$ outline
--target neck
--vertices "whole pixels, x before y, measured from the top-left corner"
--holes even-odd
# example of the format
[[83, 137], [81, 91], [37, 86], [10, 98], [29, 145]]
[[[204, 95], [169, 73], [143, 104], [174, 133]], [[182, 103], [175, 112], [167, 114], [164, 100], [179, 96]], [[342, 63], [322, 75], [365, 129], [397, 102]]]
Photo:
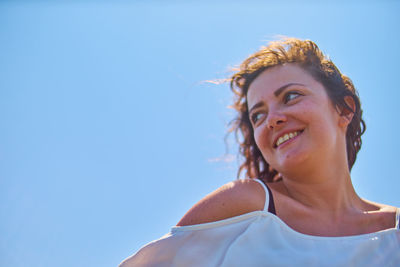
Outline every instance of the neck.
[[[345, 212], [350, 212], [362, 209], [362, 201], [356, 193], [352, 184], [350, 174], [347, 165], [347, 161], [343, 162], [330, 160], [325, 164], [320, 164], [318, 168], [313, 167], [311, 171], [304, 170], [300, 175], [297, 171], [296, 176], [288, 174], [283, 176], [283, 183], [289, 196], [306, 206], [313, 209], [329, 213], [334, 217], [339, 216]], [[332, 164], [332, 162], [336, 162], [336, 164]]]

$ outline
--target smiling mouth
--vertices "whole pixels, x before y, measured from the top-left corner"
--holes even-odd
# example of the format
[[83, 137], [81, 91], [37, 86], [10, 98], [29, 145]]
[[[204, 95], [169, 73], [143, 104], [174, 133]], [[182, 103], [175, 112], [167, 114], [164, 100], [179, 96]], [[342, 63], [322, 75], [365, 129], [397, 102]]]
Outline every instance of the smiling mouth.
[[274, 148], [276, 148], [281, 145], [294, 138], [301, 134], [304, 130], [304, 129], [302, 130], [294, 131], [286, 134], [278, 138], [278, 139], [274, 145]]

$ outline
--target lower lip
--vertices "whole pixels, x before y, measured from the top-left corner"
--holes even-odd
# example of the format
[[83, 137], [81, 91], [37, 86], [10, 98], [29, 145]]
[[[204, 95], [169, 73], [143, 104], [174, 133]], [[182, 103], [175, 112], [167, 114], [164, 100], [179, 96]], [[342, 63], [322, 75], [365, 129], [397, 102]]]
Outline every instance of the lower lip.
[[296, 136], [279, 145], [276, 149], [280, 149], [285, 147], [289, 144], [291, 143], [299, 137], [303, 132], [299, 132]]

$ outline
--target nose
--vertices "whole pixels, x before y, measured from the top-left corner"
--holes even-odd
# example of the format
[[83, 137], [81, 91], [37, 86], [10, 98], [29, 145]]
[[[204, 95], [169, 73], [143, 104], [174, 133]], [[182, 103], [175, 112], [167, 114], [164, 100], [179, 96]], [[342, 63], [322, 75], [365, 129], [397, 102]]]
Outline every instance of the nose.
[[284, 114], [276, 112], [271, 113], [271, 111], [268, 115], [266, 122], [268, 129], [273, 129], [283, 125], [287, 120], [286, 116]]

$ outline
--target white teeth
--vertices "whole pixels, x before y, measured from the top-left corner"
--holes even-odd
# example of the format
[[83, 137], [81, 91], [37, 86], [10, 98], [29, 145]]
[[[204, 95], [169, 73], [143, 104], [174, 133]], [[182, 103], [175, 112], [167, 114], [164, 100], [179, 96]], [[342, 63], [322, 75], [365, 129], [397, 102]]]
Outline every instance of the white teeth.
[[287, 134], [285, 134], [283, 138], [284, 138], [284, 142], [285, 141], [289, 139], [289, 135]]
[[283, 136], [282, 136], [277, 140], [276, 145], [277, 146], [278, 146], [284, 142], [292, 138], [297, 136], [299, 132], [297, 131], [295, 132], [291, 132], [293, 133], [286, 134]]

